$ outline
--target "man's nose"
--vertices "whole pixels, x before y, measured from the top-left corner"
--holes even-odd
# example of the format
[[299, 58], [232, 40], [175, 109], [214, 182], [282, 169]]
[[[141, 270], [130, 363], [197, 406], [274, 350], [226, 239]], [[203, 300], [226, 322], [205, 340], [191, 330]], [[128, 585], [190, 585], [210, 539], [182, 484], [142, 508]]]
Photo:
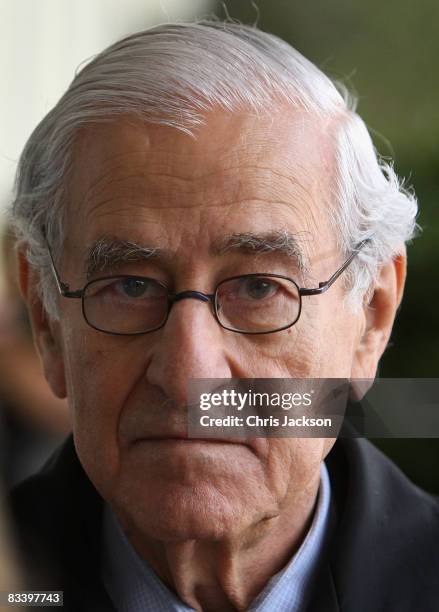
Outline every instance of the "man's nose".
[[149, 383], [159, 386], [166, 395], [179, 405], [187, 403], [188, 382], [192, 379], [205, 379], [232, 378], [231, 366], [225, 350], [225, 335], [230, 333], [221, 328], [214, 316], [211, 302], [198, 299], [187, 295], [185, 299], [178, 300], [172, 306], [165, 326], [157, 332], [159, 335], [153, 350], [147, 373], [147, 379]]

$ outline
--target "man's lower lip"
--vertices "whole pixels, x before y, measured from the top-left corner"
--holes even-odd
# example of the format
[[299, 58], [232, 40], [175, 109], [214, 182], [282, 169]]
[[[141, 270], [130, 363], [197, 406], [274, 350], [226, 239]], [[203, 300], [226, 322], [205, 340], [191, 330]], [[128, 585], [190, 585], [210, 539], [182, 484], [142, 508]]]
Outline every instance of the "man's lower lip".
[[148, 442], [159, 443], [181, 443], [185, 444], [194, 443], [210, 443], [223, 444], [240, 443], [240, 441], [233, 442], [229, 440], [213, 438], [207, 438], [203, 439], [199, 438], [180, 438], [165, 437], [161, 438], [142, 438], [135, 440], [135, 443]]
[[[163, 446], [163, 449], [168, 448], [168, 450], [181, 448], [194, 449], [194, 451], [198, 444], [199, 449], [203, 446], [212, 448], [216, 447], [218, 448], [227, 446], [229, 450], [233, 447], [242, 449], [245, 448], [251, 452], [257, 454], [253, 445], [249, 443], [249, 441], [242, 438], [231, 439], [205, 438], [191, 438], [179, 437], [173, 438], [143, 437], [135, 440], [131, 443], [132, 447], [143, 446], [147, 449], [149, 444], [151, 448]], [[222, 451], [227, 451], [224, 447]]]

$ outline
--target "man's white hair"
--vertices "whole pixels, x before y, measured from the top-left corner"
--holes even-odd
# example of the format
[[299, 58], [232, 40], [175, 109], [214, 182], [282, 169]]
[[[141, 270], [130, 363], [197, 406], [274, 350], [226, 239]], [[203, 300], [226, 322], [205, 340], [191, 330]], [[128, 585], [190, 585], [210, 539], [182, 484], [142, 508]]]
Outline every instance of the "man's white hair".
[[334, 146], [336, 165], [334, 184], [332, 221], [341, 253], [348, 254], [361, 240], [370, 239], [350, 266], [348, 278], [350, 302], [359, 304], [377, 276], [380, 265], [396, 256], [414, 233], [416, 226], [417, 203], [414, 194], [405, 188], [394, 172], [392, 165], [377, 155], [364, 122], [355, 112], [354, 102], [321, 71], [286, 42], [257, 28], [228, 22], [204, 21], [196, 23], [165, 24], [134, 34], [112, 45], [97, 56], [77, 74], [67, 91], [31, 134], [21, 156], [16, 179], [16, 197], [10, 211], [19, 240], [27, 242], [27, 258], [40, 272], [40, 290], [47, 312], [53, 317], [57, 317], [57, 299], [44, 232], [58, 262], [61, 258], [65, 232], [65, 206], [69, 199], [66, 190], [68, 172], [74, 163], [73, 146], [80, 128], [99, 122], [112, 121], [119, 116], [134, 115], [149, 123], [171, 126], [191, 135], [206, 121], [206, 114], [217, 107], [232, 112], [240, 110], [269, 113], [273, 106], [284, 104], [330, 119], [335, 117]]

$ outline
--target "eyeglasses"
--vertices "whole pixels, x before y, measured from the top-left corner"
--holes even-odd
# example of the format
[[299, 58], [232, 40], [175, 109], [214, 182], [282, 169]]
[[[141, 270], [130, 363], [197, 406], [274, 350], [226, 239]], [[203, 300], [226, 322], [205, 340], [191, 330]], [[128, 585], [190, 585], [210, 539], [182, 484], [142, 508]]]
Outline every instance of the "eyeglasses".
[[110, 276], [89, 281], [81, 290], [71, 291], [68, 284], [62, 282], [56, 269], [50, 248], [48, 248], [53, 272], [59, 292], [65, 298], [81, 299], [83, 316], [88, 325], [101, 332], [116, 335], [138, 335], [156, 331], [165, 325], [173, 304], [184, 299], [195, 299], [212, 305], [214, 315], [219, 325], [229, 331], [245, 334], [265, 334], [277, 332], [290, 328], [299, 320], [302, 308], [302, 298], [311, 295], [322, 295], [347, 268], [369, 239], [357, 245], [347, 260], [327, 281], [320, 282], [317, 288], [300, 288], [293, 279], [279, 274], [255, 273], [226, 278], [219, 283], [212, 294], [191, 290], [174, 293], [163, 283], [153, 278], [132, 275]]

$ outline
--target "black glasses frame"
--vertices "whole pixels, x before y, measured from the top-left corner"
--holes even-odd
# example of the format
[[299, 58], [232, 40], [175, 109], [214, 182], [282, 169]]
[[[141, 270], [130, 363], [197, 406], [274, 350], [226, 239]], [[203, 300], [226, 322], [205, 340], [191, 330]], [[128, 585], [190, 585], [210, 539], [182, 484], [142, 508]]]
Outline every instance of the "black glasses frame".
[[[260, 335], [274, 333], [285, 330], [296, 324], [300, 317], [302, 308], [302, 297], [324, 294], [348, 267], [364, 246], [371, 239], [366, 239], [359, 243], [339, 269], [326, 281], [319, 282], [318, 288], [311, 288], [299, 287], [297, 283], [289, 277], [283, 275], [267, 273], [256, 273], [233, 276], [220, 281], [212, 294], [208, 294], [194, 290], [188, 290], [176, 293], [169, 293], [167, 285], [158, 280], [147, 277], [135, 275], [115, 275], [97, 278], [90, 281], [81, 289], [72, 291], [67, 283], [62, 281], [56, 268], [51, 250], [47, 245], [50, 258], [51, 266], [60, 295], [66, 298], [82, 300], [82, 312], [84, 319], [89, 326], [98, 331], [109, 334], [126, 336], [141, 335], [154, 332], [162, 328], [166, 323], [173, 304], [184, 299], [195, 299], [205, 302], [210, 302], [213, 307], [213, 313], [217, 322], [222, 328], [232, 332], [250, 335]], [[97, 327], [88, 320], [85, 310], [85, 303], [84, 298], [87, 288], [92, 284], [99, 281], [108, 280], [117, 278], [150, 280], [162, 286], [168, 292], [168, 308], [163, 321], [157, 326], [146, 331], [134, 332], [113, 332]], [[290, 281], [296, 286], [300, 300], [296, 319], [287, 325], [268, 331], [256, 332], [240, 330], [228, 327], [219, 320], [218, 290], [225, 282], [241, 278], [251, 278], [253, 277], [265, 277], [278, 278]]]

